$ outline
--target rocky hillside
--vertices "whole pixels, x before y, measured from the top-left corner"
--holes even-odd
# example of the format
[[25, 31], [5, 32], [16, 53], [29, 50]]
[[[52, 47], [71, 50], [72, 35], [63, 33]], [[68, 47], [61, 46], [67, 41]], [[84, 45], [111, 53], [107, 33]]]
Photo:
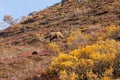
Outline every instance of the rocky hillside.
[[[87, 0], [79, 2], [76, 0], [67, 0], [63, 3], [58, 3], [32, 15], [27, 16], [27, 18], [23, 19], [18, 23], [12, 25], [7, 28], [7, 29], [0, 31], [0, 52], [1, 50], [0, 57], [0, 80], [49, 80], [53, 80], [53, 78], [46, 78], [46, 75], [42, 75], [42, 78], [40, 79], [41, 75], [41, 72], [45, 72], [49, 65], [60, 52], [69, 53], [73, 50], [78, 48], [81, 47], [85, 47], [88, 45], [92, 45], [96, 43], [99, 43], [99, 41], [105, 41], [108, 39], [112, 39], [118, 42], [117, 44], [119, 44], [120, 38], [120, 28], [119, 30], [120, 22], [120, 0]], [[62, 36], [62, 38], [58, 39], [59, 38], [52, 39], [50, 42], [50, 37], [52, 32], [60, 32]], [[119, 63], [120, 54], [117, 54], [117, 59], [118, 63], [117, 65], [118, 67]], [[116, 77], [120, 77], [118, 72]], [[34, 54], [34, 50], [35, 52], [37, 51], [38, 52]], [[54, 80], [58, 80], [58, 76], [57, 78]], [[118, 69], [115, 71], [119, 71]], [[102, 73], [101, 76], [103, 76]]]
[[[30, 44], [34, 44], [35, 40], [36, 41], [44, 43], [43, 42], [45, 43], [44, 36], [50, 33], [52, 31], [50, 30], [58, 31], [62, 32], [66, 37], [68, 33], [69, 35], [69, 31], [74, 29], [77, 28], [81, 28], [82, 26], [91, 25], [99, 25], [106, 26], [113, 23], [113, 24], [120, 25], [120, 1], [118, 0], [92, 0], [79, 2], [76, 0], [68, 0], [62, 5], [59, 3], [52, 6], [44, 10], [39, 12], [36, 14], [29, 16], [25, 19], [20, 22], [20, 23], [12, 25], [8, 28], [2, 31], [0, 31], [0, 36], [1, 38], [5, 38], [4, 42], [11, 41], [11, 42], [13, 45], [17, 45], [26, 43]], [[36, 34], [40, 34], [39, 36], [41, 37], [41, 41], [34, 39], [36, 38]]]

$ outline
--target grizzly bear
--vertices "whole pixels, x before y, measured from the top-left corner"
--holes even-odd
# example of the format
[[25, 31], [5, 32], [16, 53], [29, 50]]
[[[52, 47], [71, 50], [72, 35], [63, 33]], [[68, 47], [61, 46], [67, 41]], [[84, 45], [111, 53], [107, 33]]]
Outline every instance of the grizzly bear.
[[63, 34], [61, 32], [57, 31], [58, 32], [50, 32], [49, 35], [48, 35], [44, 38], [49, 38], [50, 42], [51, 41], [55, 39], [63, 39]]

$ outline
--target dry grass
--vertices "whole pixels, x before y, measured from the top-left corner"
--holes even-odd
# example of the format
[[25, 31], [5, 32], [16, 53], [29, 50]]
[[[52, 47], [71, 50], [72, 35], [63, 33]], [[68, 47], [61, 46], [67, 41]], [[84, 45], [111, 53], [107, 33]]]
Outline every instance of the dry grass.
[[[120, 1], [116, 0], [92, 0], [85, 2], [78, 3], [76, 0], [72, 0], [68, 1], [63, 5], [62, 6], [58, 4], [50, 7], [44, 10], [39, 12], [35, 15], [28, 17], [19, 23], [17, 24], [12, 25], [8, 28], [2, 31], [0, 31], [0, 79], [11, 80], [40, 80], [40, 75], [42, 70], [47, 68], [51, 61], [54, 59], [55, 55], [51, 55], [51, 54], [60, 52], [64, 53], [66, 52], [65, 56], [67, 57], [64, 57], [69, 59], [69, 55], [68, 54], [74, 50], [79, 49], [79, 50], [84, 49], [88, 46], [93, 46], [91, 45], [99, 44], [99, 42], [104, 42], [109, 39], [110, 40], [114, 39], [119, 45], [120, 37], [120, 31], [119, 26], [117, 27], [120, 23], [119, 8], [120, 10]], [[111, 78], [111, 75], [117, 75], [113, 77], [118, 78], [119, 74], [117, 69], [113, 66], [106, 69], [105, 69], [105, 73], [102, 69], [100, 71], [103, 71], [104, 74], [99, 73], [99, 70], [94, 74], [86, 71], [86, 70], [93, 69], [91, 67], [95, 67], [92, 62], [95, 62], [95, 60], [90, 60], [86, 59], [88, 56], [87, 52], [91, 51], [87, 49], [86, 55], [82, 54], [82, 62], [80, 60], [80, 63], [85, 65], [87, 64], [91, 66], [89, 68], [85, 66], [85, 68], [88, 68], [83, 72], [86, 72], [80, 79], [86, 79], [86, 76], [93, 79], [96, 79], [96, 75], [102, 76], [105, 75], [104, 77], [101, 77], [105, 80]], [[55, 40], [51, 42], [50, 41], [45, 39], [44, 37], [49, 34], [52, 30], [62, 32], [63, 35], [64, 33], [64, 39], [60, 40]], [[59, 80], [58, 77], [63, 78], [68, 80], [68, 77], [73, 80], [77, 79], [81, 75], [76, 75], [77, 72], [73, 72], [69, 75], [65, 75], [63, 74], [68, 74], [71, 69], [67, 70], [65, 67], [66, 71], [61, 69], [59, 77], [58, 75], [56, 80]], [[111, 64], [118, 67], [119, 63], [119, 54], [117, 54], [115, 60], [115, 63]], [[100, 57], [109, 62], [111, 57], [106, 56], [104, 54]], [[53, 80], [52, 76], [53, 78], [57, 74], [53, 72], [55, 74], [49, 74], [50, 78], [49, 79]], [[42, 75], [43, 79], [44, 80], [49, 78], [46, 78], [46, 73], [50, 73], [46, 71], [43, 76]], [[62, 64], [66, 64], [69, 68], [71, 63], [68, 59], [68, 62]], [[37, 51], [39, 54], [35, 55], [31, 55], [33, 51]], [[119, 46], [114, 49], [119, 51], [116, 53], [120, 52]], [[102, 66], [105, 68], [104, 65], [100, 62], [101, 65], [96, 65], [97, 67]], [[108, 46], [108, 48], [112, 47], [116, 44], [111, 44], [113, 45]], [[113, 23], [116, 25], [111, 25], [109, 24]], [[47, 46], [47, 50], [45, 50], [46, 45]], [[99, 47], [97, 46], [96, 45], [95, 49]], [[106, 49], [105, 52], [110, 49]], [[115, 74], [111, 74], [111, 70], [113, 73]], [[91, 56], [95, 56], [96, 55], [91, 55]], [[86, 56], [87, 54], [87, 57], [83, 57]], [[84, 69], [84, 67], [83, 68], [80, 69]], [[71, 56], [70, 59], [71, 61]]]

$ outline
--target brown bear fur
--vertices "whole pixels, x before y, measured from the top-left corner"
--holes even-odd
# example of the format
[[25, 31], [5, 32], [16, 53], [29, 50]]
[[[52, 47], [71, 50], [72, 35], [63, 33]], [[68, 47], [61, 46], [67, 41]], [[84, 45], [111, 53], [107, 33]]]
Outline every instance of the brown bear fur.
[[51, 41], [55, 39], [63, 39], [63, 34], [62, 33], [58, 31], [59, 32], [52, 32], [47, 36], [44, 38], [49, 38], [50, 42]]

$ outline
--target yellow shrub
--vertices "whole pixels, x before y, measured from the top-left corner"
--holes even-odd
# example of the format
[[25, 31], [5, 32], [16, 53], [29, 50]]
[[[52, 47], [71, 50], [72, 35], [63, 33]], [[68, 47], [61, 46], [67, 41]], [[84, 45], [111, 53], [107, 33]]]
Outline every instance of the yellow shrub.
[[97, 40], [101, 40], [112, 39], [116, 39], [118, 36], [120, 32], [120, 28], [119, 27], [114, 25], [109, 25], [111, 26], [107, 26], [105, 29], [104, 33], [96, 33]]
[[75, 74], [73, 71], [71, 74], [70, 72], [69, 80], [78, 80], [78, 74]]
[[104, 76], [112, 76], [113, 70], [112, 66], [110, 66], [110, 68], [105, 71]]
[[111, 80], [110, 77], [103, 77], [103, 80]]
[[114, 25], [109, 25], [111, 26], [106, 27], [106, 31], [109, 33], [111, 33], [119, 30], [119, 27], [118, 27]]
[[74, 62], [78, 61], [77, 60], [77, 58], [70, 55], [68, 55], [63, 53], [62, 52], [54, 62], [52, 62], [50, 68], [51, 66], [51, 70], [56, 69], [59, 73], [60, 70], [67, 69], [72, 68], [70, 67], [74, 68]]
[[66, 71], [64, 70], [62, 71], [60, 71], [60, 77], [58, 77], [62, 80], [68, 80], [68, 76]]
[[[68, 54], [61, 53], [56, 60], [51, 63], [50, 68], [51, 71], [55, 71], [59, 73], [60, 73], [61, 70], [65, 70], [66, 71], [66, 75], [70, 77], [71, 76], [75, 76], [72, 78], [67, 80], [75, 80], [73, 79], [76, 75], [76, 80], [78, 77], [78, 80], [92, 79], [97, 77], [101, 78], [99, 77], [106, 76], [111, 77], [113, 71], [113, 67], [112, 67], [114, 63], [115, 58], [116, 59], [117, 50], [116, 46], [117, 48], [117, 42], [113, 40], [105, 40], [107, 41], [102, 41], [96, 44], [95, 44], [88, 46], [76, 49], [72, 51]], [[103, 79], [106, 80], [110, 80], [107, 78]], [[70, 74], [73, 73], [75, 74]]]
[[46, 48], [51, 52], [56, 53], [60, 52], [60, 46], [54, 42], [47, 44]]
[[72, 31], [67, 39], [67, 44], [69, 48], [70, 49], [74, 49], [78, 47], [79, 45], [83, 45], [86, 44], [90, 37], [90, 36], [81, 32], [81, 30], [75, 30], [77, 31]]

